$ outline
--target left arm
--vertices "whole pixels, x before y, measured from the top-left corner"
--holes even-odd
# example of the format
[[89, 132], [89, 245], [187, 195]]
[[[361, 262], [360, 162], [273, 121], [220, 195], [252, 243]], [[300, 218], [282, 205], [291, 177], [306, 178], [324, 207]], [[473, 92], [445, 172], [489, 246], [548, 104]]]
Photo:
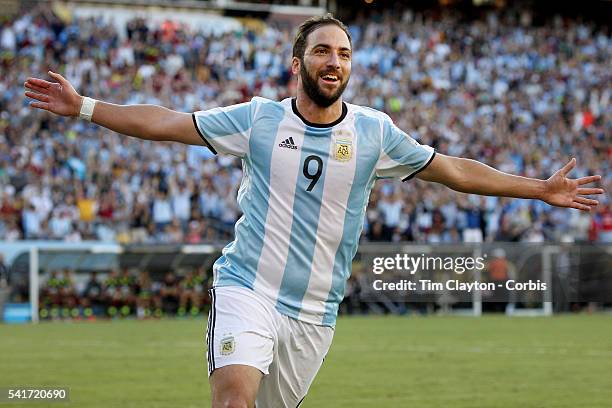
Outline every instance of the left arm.
[[529, 199], [538, 199], [555, 206], [573, 208], [588, 211], [593, 207], [598, 205], [598, 201], [584, 197], [584, 195], [602, 194], [604, 189], [596, 188], [584, 188], [579, 186], [600, 180], [601, 176], [590, 176], [577, 179], [570, 179], [566, 176], [576, 164], [575, 158], [572, 160], [546, 180], [522, 177], [505, 173], [474, 160], [442, 155], [438, 153], [427, 167], [418, 173], [416, 177], [423, 180], [441, 183], [454, 190], [462, 192], [482, 195], [511, 197]]

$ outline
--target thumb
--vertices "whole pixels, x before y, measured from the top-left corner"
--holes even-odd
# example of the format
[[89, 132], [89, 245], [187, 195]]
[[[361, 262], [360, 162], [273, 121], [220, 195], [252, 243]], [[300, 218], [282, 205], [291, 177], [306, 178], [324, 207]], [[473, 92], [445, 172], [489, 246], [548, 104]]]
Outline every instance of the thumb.
[[48, 71], [49, 75], [53, 78], [57, 80], [61, 85], [66, 85], [68, 82], [63, 76], [58, 73], [56, 73], [52, 71]]
[[576, 163], [576, 159], [574, 158], [573, 158], [560, 170], [560, 174], [563, 176], [565, 176], [575, 167]]

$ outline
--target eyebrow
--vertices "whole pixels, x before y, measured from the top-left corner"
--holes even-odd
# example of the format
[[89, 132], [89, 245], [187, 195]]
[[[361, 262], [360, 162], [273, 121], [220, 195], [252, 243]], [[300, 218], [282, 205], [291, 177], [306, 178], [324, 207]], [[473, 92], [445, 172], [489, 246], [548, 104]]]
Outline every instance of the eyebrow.
[[[321, 48], [331, 49], [332, 47], [326, 44], [321, 43], [313, 46], [312, 45], [312, 49]], [[340, 51], [347, 51], [352, 52], [352, 50], [350, 48], [346, 47], [342, 47], [341, 46]]]

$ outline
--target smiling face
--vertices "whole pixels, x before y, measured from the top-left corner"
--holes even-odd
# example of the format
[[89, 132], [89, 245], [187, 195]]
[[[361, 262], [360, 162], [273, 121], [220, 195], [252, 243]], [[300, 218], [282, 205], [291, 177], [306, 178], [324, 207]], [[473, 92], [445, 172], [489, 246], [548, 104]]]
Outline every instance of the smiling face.
[[292, 66], [294, 74], [299, 73], [300, 84], [307, 96], [317, 105], [321, 107], [328, 107], [338, 100], [347, 86], [351, 71], [351, 45], [345, 32], [339, 26], [329, 24], [320, 27], [310, 33], [307, 38], [303, 59], [294, 56]]

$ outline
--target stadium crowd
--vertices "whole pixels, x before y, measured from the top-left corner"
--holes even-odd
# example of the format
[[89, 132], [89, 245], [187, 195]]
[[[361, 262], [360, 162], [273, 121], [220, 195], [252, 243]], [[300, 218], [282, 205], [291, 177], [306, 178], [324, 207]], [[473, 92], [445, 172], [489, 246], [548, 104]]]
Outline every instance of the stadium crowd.
[[[246, 101], [255, 95], [277, 100], [293, 95], [295, 83], [289, 72], [293, 28], [271, 25], [257, 32], [246, 28], [214, 38], [169, 21], [157, 27], [140, 18], [128, 22], [124, 34], [102, 21], [81, 18], [66, 23], [45, 7], [36, 7], [0, 26], [0, 238], [11, 241], [24, 239], [109, 240], [124, 243], [198, 243], [231, 238], [233, 224], [241, 215], [235, 199], [242, 175], [238, 158], [212, 155], [206, 148], [126, 138], [84, 121], [61, 118], [28, 107], [22, 85], [28, 76], [44, 77], [49, 69], [62, 73], [82, 95], [120, 104], [150, 103], [188, 112]], [[545, 179], [571, 157], [578, 158], [573, 177], [602, 174], [607, 192], [611, 189], [612, 121], [610, 59], [612, 40], [606, 31], [586, 23], [556, 17], [543, 26], [532, 25], [528, 12], [490, 12], [482, 20], [468, 21], [450, 11], [439, 14], [406, 12], [360, 17], [348, 25], [353, 37], [352, 77], [344, 100], [386, 111], [400, 128], [441, 153], [474, 158], [507, 172]], [[554, 208], [539, 201], [465, 196], [431, 183], [386, 180], [376, 183], [370, 199], [362, 237], [363, 241], [474, 242], [485, 240], [542, 242], [547, 240], [612, 242], [612, 202], [607, 197], [593, 214]]]
[[86, 281], [76, 282], [71, 271], [67, 269], [61, 272], [51, 271], [41, 287], [40, 296], [40, 318], [45, 319], [73, 319], [107, 317], [136, 317], [140, 319], [152, 317], [173, 316], [197, 316], [204, 311], [205, 305], [211, 303], [207, 291], [210, 286], [210, 280], [202, 268], [196, 269], [179, 276], [172, 272], [168, 272], [154, 280], [146, 270], [141, 270], [136, 273], [124, 267], [121, 271], [112, 270], [101, 278], [94, 271]]

